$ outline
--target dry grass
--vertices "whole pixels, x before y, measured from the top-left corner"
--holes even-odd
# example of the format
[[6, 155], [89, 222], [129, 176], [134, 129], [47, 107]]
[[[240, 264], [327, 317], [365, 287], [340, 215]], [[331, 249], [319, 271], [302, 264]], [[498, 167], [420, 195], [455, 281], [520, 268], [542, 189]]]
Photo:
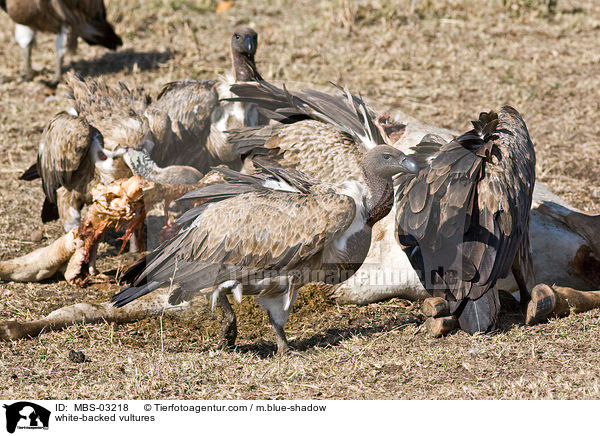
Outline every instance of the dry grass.
[[[481, 1], [352, 1], [272, 0], [268, 2], [237, 1], [233, 9], [217, 16], [214, 3], [207, 0], [112, 0], [108, 11], [126, 45], [116, 54], [83, 45], [69, 66], [85, 75], [98, 76], [144, 86], [155, 92], [164, 82], [184, 77], [211, 78], [228, 68], [227, 40], [231, 29], [238, 23], [248, 23], [260, 31], [259, 65], [265, 77], [284, 81], [292, 86], [313, 83], [323, 86], [329, 80], [348, 85], [380, 108], [399, 108], [432, 124], [463, 130], [478, 113], [510, 102], [525, 116], [538, 151], [538, 178], [582, 210], [600, 211], [600, 126], [596, 121], [599, 107], [600, 7], [594, 0], [559, 0], [555, 15], [548, 14], [542, 0], [496, 0], [481, 8]], [[427, 338], [415, 314], [418, 308], [398, 299], [365, 307], [339, 307], [327, 301], [317, 288], [306, 292], [292, 314], [286, 331], [299, 351], [283, 358], [272, 358], [274, 336], [265, 315], [249, 300], [239, 307], [240, 323], [239, 351], [217, 351], [218, 318], [199, 301], [195, 311], [165, 315], [162, 326], [158, 318], [124, 326], [78, 326], [34, 339], [0, 344], [0, 397], [67, 398], [242, 398], [246, 399], [301, 398], [373, 399], [396, 398], [600, 398], [600, 313], [596, 311], [525, 328], [520, 317], [504, 315], [499, 334], [471, 337], [459, 332], [439, 341]], [[61, 233], [58, 224], [42, 226], [38, 214], [42, 198], [40, 186], [17, 182], [17, 175], [33, 161], [43, 125], [64, 105], [41, 81], [52, 77], [54, 41], [50, 35], [39, 35], [33, 61], [40, 73], [33, 83], [19, 83], [20, 52], [12, 38], [12, 26], [5, 14], [0, 14], [0, 211], [0, 259], [30, 251], [40, 245], [29, 241], [33, 229], [44, 228], [45, 244]], [[68, 303], [106, 300], [117, 288], [116, 284], [75, 290], [56, 280], [38, 284], [0, 284], [0, 318], [34, 319]], [[131, 259], [115, 256], [115, 249], [105, 244], [100, 269], [109, 270]], [[79, 365], [66, 359], [69, 349], [82, 350], [91, 361]]]

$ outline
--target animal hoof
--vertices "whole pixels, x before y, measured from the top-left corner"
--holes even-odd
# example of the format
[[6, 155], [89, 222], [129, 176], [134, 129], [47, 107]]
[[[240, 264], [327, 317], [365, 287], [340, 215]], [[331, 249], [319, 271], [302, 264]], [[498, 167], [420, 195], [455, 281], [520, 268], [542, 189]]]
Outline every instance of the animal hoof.
[[531, 300], [528, 305], [526, 315], [526, 325], [532, 325], [545, 320], [553, 313], [556, 305], [556, 297], [552, 289], [547, 284], [538, 284], [533, 288], [531, 295]]
[[444, 317], [450, 315], [450, 312], [448, 303], [444, 298], [437, 297], [426, 298], [423, 304], [422, 309], [423, 314], [427, 317], [431, 317], [435, 318]]
[[457, 326], [457, 319], [453, 316], [447, 316], [443, 317], [436, 318], [430, 317], [425, 322], [425, 327], [429, 335], [436, 338], [446, 335], [453, 331]]
[[23, 337], [21, 330], [21, 326], [18, 322], [10, 320], [0, 321], [0, 340], [5, 341], [15, 340]]

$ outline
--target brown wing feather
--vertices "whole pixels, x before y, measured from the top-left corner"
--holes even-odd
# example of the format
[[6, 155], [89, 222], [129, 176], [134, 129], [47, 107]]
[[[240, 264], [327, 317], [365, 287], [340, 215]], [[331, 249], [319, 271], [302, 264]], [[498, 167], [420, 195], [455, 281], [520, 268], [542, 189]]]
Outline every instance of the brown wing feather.
[[[528, 222], [534, 182], [535, 158], [533, 147], [523, 120], [514, 109], [505, 106], [498, 115], [483, 113], [474, 124], [474, 129], [449, 143], [436, 145], [428, 142], [416, 147], [417, 161], [428, 164], [415, 179], [403, 178], [398, 190], [397, 221], [399, 242], [406, 247], [412, 261], [423, 273], [423, 282], [431, 293], [455, 299], [477, 299], [495, 285], [498, 279], [507, 275], [519, 248], [528, 237]], [[432, 277], [441, 279], [441, 283], [433, 283]], [[425, 207], [431, 202], [440, 207]]]
[[375, 124], [377, 116], [372, 110], [368, 108], [362, 99], [352, 94], [346, 89], [344, 91], [345, 95], [333, 95], [311, 89], [290, 92], [286, 89], [281, 89], [265, 81], [233, 84], [230, 91], [238, 96], [227, 100], [256, 104], [262, 114], [268, 118], [285, 123], [293, 123], [307, 119], [314, 119], [328, 124], [352, 136], [358, 146], [365, 146], [369, 148], [378, 144], [385, 144], [384, 139]]
[[38, 168], [41, 174], [44, 191], [51, 203], [56, 203], [56, 190], [61, 186], [71, 190], [85, 187], [92, 179], [94, 174], [93, 164], [90, 157], [90, 148], [94, 138], [101, 142], [101, 137], [98, 131], [82, 119], [63, 112], [58, 114], [49, 124], [42, 134], [38, 155]]
[[113, 26], [107, 21], [106, 12], [103, 0], [49, 0], [55, 12], [61, 19], [65, 23], [71, 26], [76, 35], [81, 36], [87, 43], [92, 45], [99, 44], [113, 50], [122, 45], [122, 40], [114, 31]]
[[354, 219], [355, 205], [352, 199], [319, 186], [316, 191], [308, 194], [259, 189], [202, 206], [202, 211], [192, 224], [184, 229], [174, 238], [160, 247], [132, 268], [124, 277], [134, 287], [125, 289], [112, 300], [119, 306], [155, 289], [172, 278], [184, 289], [204, 289], [230, 279], [240, 280], [244, 277], [271, 272], [278, 276], [295, 269], [315, 267], [319, 261], [322, 250], [348, 228]]
[[154, 132], [156, 136], [166, 138], [157, 145], [152, 152], [153, 159], [161, 166], [180, 164], [192, 165], [203, 170], [208, 170], [202, 165], [208, 162], [208, 153], [205, 147], [205, 143], [210, 131], [211, 117], [214, 110], [218, 108], [218, 95], [215, 81], [183, 80], [166, 84], [155, 102], [150, 105], [148, 113], [160, 113], [167, 114], [170, 120], [169, 132]]

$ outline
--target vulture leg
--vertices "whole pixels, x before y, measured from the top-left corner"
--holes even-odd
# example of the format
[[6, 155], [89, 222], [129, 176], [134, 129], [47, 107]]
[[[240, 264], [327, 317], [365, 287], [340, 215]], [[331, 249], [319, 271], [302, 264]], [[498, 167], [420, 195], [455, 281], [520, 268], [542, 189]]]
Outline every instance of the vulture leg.
[[163, 211], [165, 223], [164, 226], [165, 228], [169, 226], [169, 210], [171, 202], [170, 198], [166, 198], [164, 201], [163, 207]]
[[[285, 334], [284, 329], [285, 322], [281, 322], [280, 316], [281, 318], [282, 313], [276, 313], [269, 311], [268, 313], [270, 321], [275, 331], [277, 338], [277, 354], [282, 355], [287, 353], [290, 349], [290, 347]], [[286, 318], [287, 321], [287, 315]]]
[[277, 353], [280, 355], [287, 353], [290, 348], [284, 330], [285, 323], [286, 323], [292, 306], [296, 299], [299, 289], [295, 277], [289, 277], [288, 291], [276, 297], [263, 296], [258, 298], [259, 304], [268, 314], [271, 324], [275, 331], [277, 338]]
[[236, 316], [230, 303], [227, 296], [227, 293], [231, 292], [236, 300], [241, 303], [242, 289], [241, 283], [232, 279], [231, 281], [227, 281], [216, 287], [211, 296], [211, 309], [214, 310], [215, 305], [218, 304], [222, 311], [223, 317], [220, 334], [220, 340], [222, 348], [229, 349], [234, 347], [237, 336], [237, 325]]
[[221, 348], [228, 349], [234, 348], [237, 335], [237, 327], [236, 316], [226, 294], [220, 293], [218, 297], [218, 304], [222, 311], [223, 317], [220, 334]]
[[140, 251], [138, 236], [137, 232], [133, 232], [129, 240], [129, 253], [134, 254], [139, 253]]
[[34, 43], [35, 39], [35, 32], [30, 28], [24, 25], [16, 24], [15, 31], [15, 39], [23, 51], [24, 55], [24, 61], [22, 71], [22, 79], [26, 81], [31, 81], [33, 77], [33, 72], [31, 66], [31, 57], [32, 47]]
[[56, 57], [57, 55], [56, 64], [55, 76], [52, 83], [57, 85], [61, 81], [62, 73], [63, 59], [66, 53], [67, 47], [67, 42], [69, 38], [69, 30], [67, 26], [63, 25], [60, 32], [57, 36], [56, 43]]
[[520, 301], [521, 306], [525, 311], [531, 298], [530, 293], [528, 289], [527, 283], [524, 277], [521, 269], [515, 257], [515, 261], [512, 267], [512, 272], [519, 289]]
[[531, 299], [531, 293], [529, 289], [533, 288], [533, 283], [530, 283], [531, 286], [528, 286], [527, 279], [526, 275], [525, 275], [518, 258], [520, 256], [515, 256], [515, 260], [513, 262], [511, 270], [519, 288], [519, 299], [521, 304], [521, 308], [525, 311]]
[[98, 250], [98, 243], [94, 243], [90, 249], [89, 258], [88, 272], [90, 276], [93, 276], [98, 274], [98, 269], [97, 271], [96, 265]]

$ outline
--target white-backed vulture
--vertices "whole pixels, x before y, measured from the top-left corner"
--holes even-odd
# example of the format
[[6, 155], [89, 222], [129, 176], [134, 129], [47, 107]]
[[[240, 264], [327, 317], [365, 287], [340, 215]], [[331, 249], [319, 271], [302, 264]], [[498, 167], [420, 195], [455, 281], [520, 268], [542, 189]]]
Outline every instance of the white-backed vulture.
[[[98, 183], [107, 184], [117, 179], [129, 177], [133, 174], [139, 174], [148, 180], [163, 184], [195, 184], [203, 177], [200, 172], [190, 166], [173, 166], [161, 169], [150, 157], [150, 152], [157, 146], [148, 121], [144, 115], [146, 96], [138, 90], [132, 91], [122, 84], [118, 90], [101, 81], [83, 78], [70, 74], [66, 83], [73, 106], [68, 113], [61, 113], [49, 123], [42, 136], [38, 154], [38, 161], [23, 174], [22, 179], [31, 180], [41, 176], [47, 198], [42, 209], [42, 220], [46, 222], [61, 217], [64, 221], [65, 230], [69, 231], [79, 224], [81, 207], [90, 201], [89, 189]], [[168, 119], [163, 113], [163, 118], [167, 123]]]
[[[255, 63], [255, 55], [258, 43], [257, 31], [245, 26], [240, 26], [233, 31], [231, 42], [232, 74], [217, 80], [195, 80], [185, 79], [166, 84], [154, 103], [149, 105], [149, 110], [146, 114], [150, 122], [156, 137], [163, 138], [161, 147], [152, 151], [152, 158], [161, 166], [180, 164], [191, 165], [205, 173], [213, 166], [225, 163], [231, 165], [239, 164], [237, 156], [232, 154], [224, 132], [233, 128], [258, 125], [261, 121], [258, 113], [253, 105], [224, 101], [220, 100], [231, 96], [229, 86], [233, 83], [262, 80]], [[153, 121], [153, 114], [168, 114], [171, 129], [161, 129], [161, 123]]]
[[15, 39], [24, 52], [23, 79], [32, 80], [31, 51], [35, 38], [35, 31], [49, 32], [57, 34], [56, 47], [57, 57], [54, 81], [59, 83], [62, 73], [62, 63], [67, 47], [72, 52], [76, 50], [78, 37], [83, 38], [89, 45], [101, 45], [112, 50], [122, 45], [122, 40], [115, 32], [111, 24], [107, 21], [106, 10], [103, 0], [0, 0], [0, 7], [6, 11], [12, 20], [16, 23], [15, 34]]
[[131, 267], [122, 278], [131, 285], [113, 297], [114, 304], [120, 307], [168, 283], [180, 285], [181, 292], [212, 292], [213, 304], [218, 301], [225, 311], [229, 326], [223, 329], [224, 338], [231, 347], [235, 340], [235, 318], [225, 294], [231, 292], [238, 301], [243, 293], [257, 295], [260, 304], [267, 312], [277, 335], [278, 352], [284, 352], [289, 348], [283, 329], [300, 287], [311, 281], [338, 283], [354, 273], [360, 266], [369, 249], [372, 225], [390, 211], [393, 203], [393, 175], [415, 169], [415, 163], [400, 151], [388, 146], [378, 146], [365, 154], [361, 164], [365, 184], [353, 180], [337, 185], [318, 182], [298, 173], [274, 167], [262, 167], [263, 173], [255, 176], [243, 175], [231, 170], [221, 170], [229, 179], [228, 183], [209, 186], [187, 194], [181, 198], [203, 201], [201, 205], [185, 213], [179, 220], [184, 226], [177, 235]]
[[505, 105], [499, 112], [481, 113], [478, 120], [473, 122], [473, 129], [449, 142], [432, 135], [426, 137], [415, 147], [413, 156], [422, 168], [418, 175], [402, 175], [399, 179], [396, 204], [397, 238], [430, 295], [448, 300], [451, 315], [457, 318], [461, 329], [471, 333], [488, 331], [495, 327], [500, 305], [496, 285], [497, 281], [512, 272], [519, 286], [522, 304], [529, 302], [528, 280], [533, 282], [533, 267], [528, 236], [530, 211], [535, 181], [535, 152], [524, 121], [514, 108]]

